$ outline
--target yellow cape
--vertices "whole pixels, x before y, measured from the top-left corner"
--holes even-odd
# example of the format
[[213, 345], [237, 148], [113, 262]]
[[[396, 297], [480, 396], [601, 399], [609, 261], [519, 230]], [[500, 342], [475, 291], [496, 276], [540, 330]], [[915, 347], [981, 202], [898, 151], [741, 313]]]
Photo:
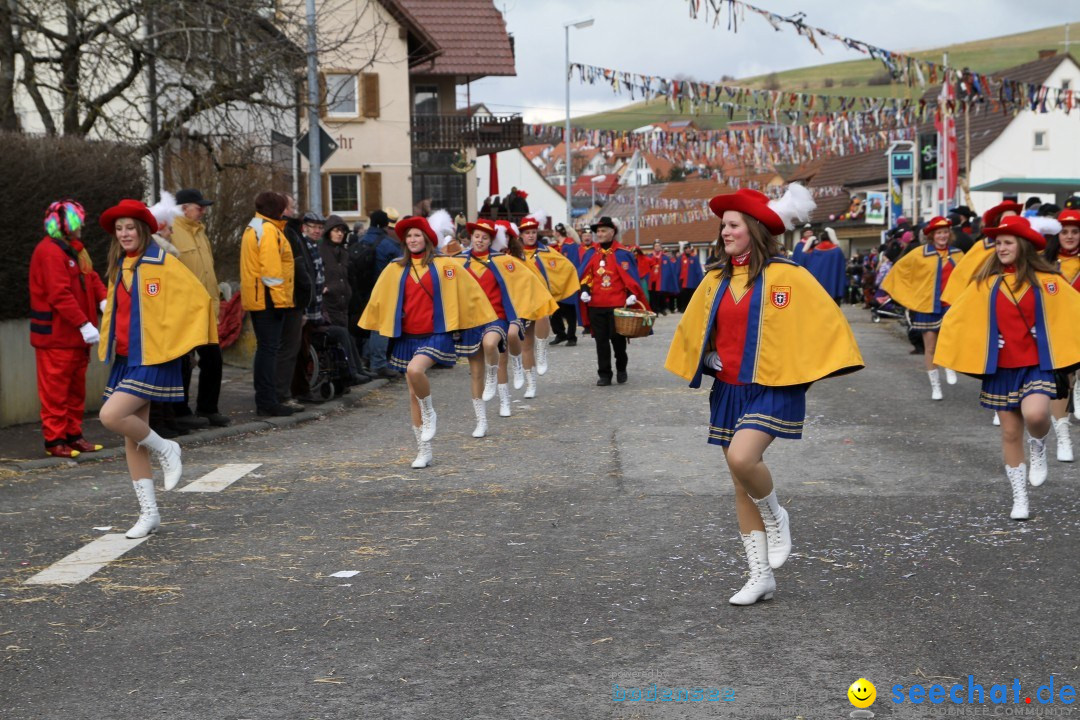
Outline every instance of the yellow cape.
[[[435, 333], [450, 332], [484, 325], [498, 319], [483, 289], [472, 276], [462, 267], [462, 263], [451, 257], [438, 256], [427, 270], [432, 273], [435, 301]], [[358, 323], [363, 329], [374, 330], [386, 337], [399, 337], [401, 333], [401, 307], [404, 295], [402, 291], [403, 281], [407, 280], [406, 269], [396, 261], [388, 264], [377, 280], [367, 306]]]
[[[850, 327], [838, 306], [821, 285], [807, 270], [787, 260], [772, 258], [755, 281], [749, 312], [747, 335], [739, 381], [770, 386], [784, 386], [806, 384], [826, 377], [855, 371], [863, 367], [863, 360]], [[691, 382], [691, 387], [698, 387], [703, 373], [702, 357], [710, 348], [719, 300], [728, 289], [728, 281], [722, 280], [719, 269], [708, 272], [695, 292], [677, 328], [667, 356], [665, 368]]]
[[975, 241], [973, 245], [964, 255], [953, 269], [945, 288], [941, 294], [941, 301], [951, 305], [956, 302], [987, 258], [993, 255], [995, 251], [995, 240], [984, 236]]
[[[996, 276], [982, 282], [969, 284], [945, 316], [941, 327], [934, 358], [936, 364], [967, 374], [980, 376], [994, 373], [997, 369], [998, 345], [998, 330], [996, 316], [996, 294], [1000, 292], [1001, 276]], [[1068, 368], [1080, 363], [1080, 334], [1076, 329], [1076, 320], [1080, 315], [1080, 294], [1060, 274], [1036, 273], [1038, 288], [1034, 321], [1035, 335], [1039, 353], [1039, 367], [1045, 371]], [[1013, 289], [1019, 295], [1023, 287]]]
[[526, 249], [526, 258], [530, 261], [530, 265], [545, 281], [548, 289], [555, 300], [560, 301], [572, 296], [579, 292], [580, 286], [577, 269], [573, 263], [561, 253], [544, 246], [538, 246], [534, 253]]
[[[489, 260], [498, 266], [498, 274], [502, 282], [500, 286], [504, 288], [516, 317], [528, 320], [535, 320], [552, 314], [558, 309], [558, 305], [548, 290], [541, 276], [537, 273], [528, 271], [530, 264], [515, 257], [507, 255], [490, 255]], [[451, 258], [464, 266], [469, 263], [470, 257], [466, 255]]]
[[[912, 311], [925, 313], [940, 312], [940, 291], [938, 287], [940, 276], [939, 255], [932, 244], [926, 244], [909, 252], [894, 265], [884, 280], [881, 287], [887, 293], [899, 304]], [[949, 256], [956, 262], [963, 253], [957, 248], [949, 247]]]
[[[168, 254], [155, 243], [151, 243], [144, 255], [134, 266], [129, 331], [128, 365], [158, 365], [182, 356], [194, 348], [218, 342], [216, 319], [211, 298], [198, 278], [178, 259]], [[102, 361], [110, 361], [114, 347], [115, 281], [109, 282], [98, 353]]]

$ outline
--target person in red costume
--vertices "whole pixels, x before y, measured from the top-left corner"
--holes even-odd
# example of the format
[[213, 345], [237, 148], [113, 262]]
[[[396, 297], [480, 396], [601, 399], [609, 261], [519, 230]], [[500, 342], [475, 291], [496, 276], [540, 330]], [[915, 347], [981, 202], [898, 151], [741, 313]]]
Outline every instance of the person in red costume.
[[84, 411], [89, 348], [99, 342], [98, 313], [106, 298], [106, 289], [80, 240], [86, 212], [75, 200], [65, 199], [49, 205], [44, 222], [46, 236], [39, 242], [32, 255], [29, 274], [31, 344], [35, 350], [40, 411], [46, 453], [55, 457], [73, 458], [83, 453], [101, 450], [102, 446], [85, 441], [82, 428]]
[[597, 242], [583, 255], [580, 274], [581, 300], [586, 306], [586, 320], [596, 344], [598, 368], [597, 386], [611, 386], [612, 375], [611, 356], [614, 349], [615, 361], [615, 379], [620, 384], [627, 383], [627, 339], [616, 332], [614, 310], [618, 308], [637, 305], [640, 300], [644, 305], [645, 295], [638, 276], [636, 261], [632, 252], [617, 242], [618, 227], [611, 218], [604, 216], [591, 228]]

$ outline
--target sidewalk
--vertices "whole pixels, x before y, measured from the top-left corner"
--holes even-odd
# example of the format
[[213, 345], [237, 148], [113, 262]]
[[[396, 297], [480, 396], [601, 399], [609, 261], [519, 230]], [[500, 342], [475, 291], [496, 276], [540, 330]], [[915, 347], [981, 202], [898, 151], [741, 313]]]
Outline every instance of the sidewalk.
[[[389, 381], [382, 379], [351, 388], [348, 393], [336, 399], [324, 403], [306, 406], [306, 410], [288, 417], [276, 418], [263, 418], [256, 415], [250, 369], [224, 365], [219, 411], [231, 418], [232, 425], [222, 428], [212, 427], [175, 438], [183, 446], [291, 425], [321, 417], [329, 413], [358, 405], [361, 399], [375, 389], [385, 386]], [[84, 454], [75, 460], [45, 456], [40, 423], [29, 423], [0, 429], [0, 468], [15, 471], [25, 471], [114, 458], [123, 454], [123, 438], [103, 428], [96, 414], [88, 414], [84, 422], [84, 435], [88, 441], [104, 445], [104, 451]], [[191, 385], [197, 390], [198, 374], [197, 370]]]

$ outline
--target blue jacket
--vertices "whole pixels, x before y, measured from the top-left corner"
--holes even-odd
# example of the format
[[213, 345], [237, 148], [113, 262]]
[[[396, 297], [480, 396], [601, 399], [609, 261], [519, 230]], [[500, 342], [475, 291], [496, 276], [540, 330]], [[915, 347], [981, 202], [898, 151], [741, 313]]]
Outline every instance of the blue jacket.
[[373, 226], [368, 228], [360, 242], [372, 244], [375, 249], [375, 276], [378, 277], [389, 263], [403, 255], [401, 245], [396, 237], [383, 228]]

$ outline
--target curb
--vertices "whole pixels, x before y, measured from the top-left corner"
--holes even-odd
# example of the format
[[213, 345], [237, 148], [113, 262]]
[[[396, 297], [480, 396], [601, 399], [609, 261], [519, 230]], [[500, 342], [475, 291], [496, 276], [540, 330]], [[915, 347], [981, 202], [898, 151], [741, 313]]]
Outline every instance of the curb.
[[[391, 382], [383, 377], [360, 386], [354, 386], [348, 396], [325, 402], [311, 409], [280, 418], [270, 418], [224, 427], [216, 427], [179, 437], [175, 441], [185, 447], [253, 433], [286, 428], [309, 422], [334, 413], [359, 406], [361, 400], [374, 391], [387, 385]], [[123, 457], [125, 448], [121, 446], [92, 453], [83, 453], [78, 458], [70, 459], [52, 457], [0, 465], [4, 469], [23, 471], [37, 470], [60, 467], [69, 467], [79, 464], [97, 462]]]

